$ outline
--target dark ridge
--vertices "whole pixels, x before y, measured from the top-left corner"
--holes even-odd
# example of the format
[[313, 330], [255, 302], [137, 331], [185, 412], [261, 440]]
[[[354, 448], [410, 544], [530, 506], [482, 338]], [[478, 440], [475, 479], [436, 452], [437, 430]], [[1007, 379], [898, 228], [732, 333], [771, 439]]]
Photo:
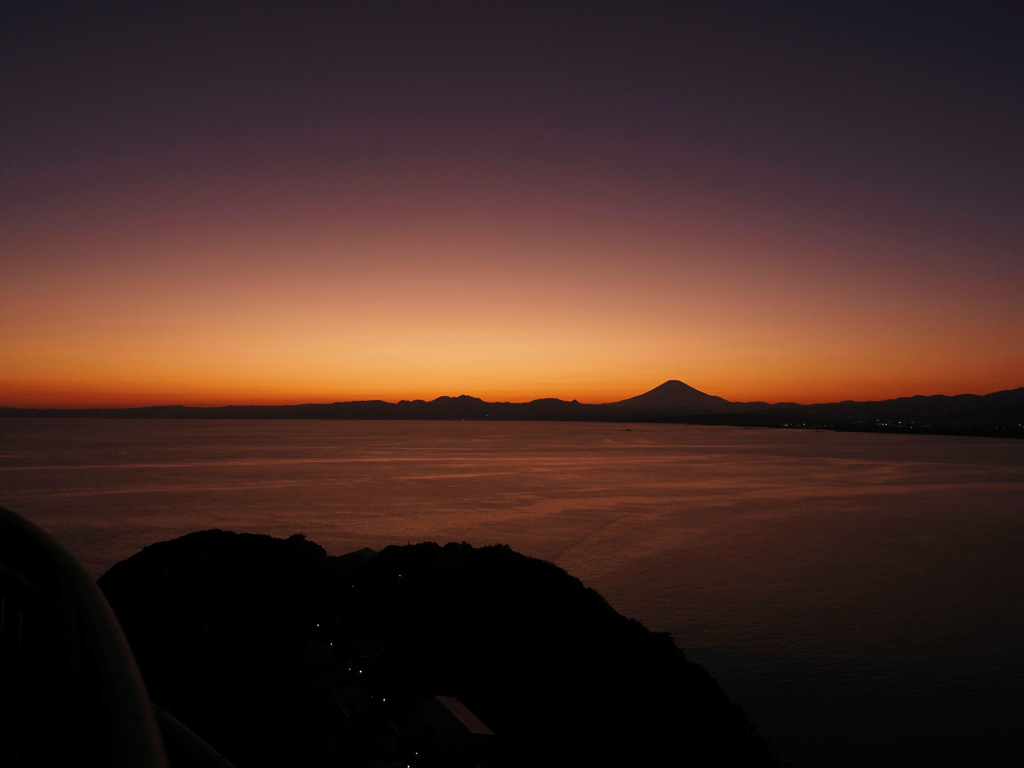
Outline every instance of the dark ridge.
[[[474, 548], [467, 544], [420, 544], [328, 557], [321, 547], [298, 536], [285, 539], [212, 530], [157, 544], [112, 567], [99, 581], [124, 628], [153, 698], [240, 767], [361, 765], [377, 760], [394, 764], [524, 766], [609, 765], [777, 766], [780, 762], [702, 666], [689, 662], [667, 634], [654, 633], [617, 613], [597, 594], [553, 564], [520, 555], [504, 546]], [[495, 733], [492, 746], [462, 753], [438, 746], [414, 726], [424, 700], [433, 695], [456, 698]]]
[[1024, 438], [1024, 387], [985, 395], [919, 396], [880, 401], [830, 403], [807, 405], [788, 403], [739, 403], [703, 393], [675, 379], [637, 397], [610, 404], [597, 405], [547, 398], [524, 403], [490, 403], [470, 396], [440, 397], [430, 402], [420, 400], [391, 403], [380, 400], [282, 406], [234, 406], [210, 407], [162, 406], [116, 409], [31, 409], [0, 408], [0, 418], [124, 418], [193, 419], [483, 420], [504, 421], [512, 420], [665, 423], [722, 425], [753, 427], [830, 429], [835, 430]]

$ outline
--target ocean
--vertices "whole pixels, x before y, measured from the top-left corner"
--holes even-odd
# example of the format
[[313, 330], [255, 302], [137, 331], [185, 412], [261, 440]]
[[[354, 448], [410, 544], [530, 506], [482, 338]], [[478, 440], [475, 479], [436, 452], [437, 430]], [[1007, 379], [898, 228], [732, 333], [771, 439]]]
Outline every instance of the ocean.
[[72, 551], [95, 577], [148, 544], [209, 527], [286, 536], [301, 531], [332, 554], [423, 541], [508, 544], [524, 554], [551, 560], [600, 592], [616, 609], [657, 631], [669, 631], [689, 658], [705, 665], [785, 758], [798, 766], [997, 766], [1024, 761], [1024, 441], [692, 426], [514, 422], [41, 420], [0, 419], [0, 503], [39, 524]]

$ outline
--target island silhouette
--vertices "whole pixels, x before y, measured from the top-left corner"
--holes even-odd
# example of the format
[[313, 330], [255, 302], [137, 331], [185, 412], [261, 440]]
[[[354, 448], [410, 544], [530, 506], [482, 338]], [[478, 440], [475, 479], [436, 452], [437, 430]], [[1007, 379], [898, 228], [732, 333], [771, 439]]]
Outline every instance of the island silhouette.
[[519, 554], [504, 546], [423, 543], [333, 557], [300, 535], [284, 539], [210, 529], [149, 546], [113, 567], [98, 581], [128, 638], [151, 698], [238, 766], [527, 766], [616, 765], [779, 766], [779, 758], [703, 667], [688, 660], [668, 634], [656, 633], [614, 611], [602, 597], [553, 564]]
[[486, 401], [466, 395], [439, 397], [433, 400], [404, 400], [394, 403], [378, 400], [289, 405], [237, 405], [210, 407], [171, 405], [124, 408], [90, 408], [62, 409], [0, 408], [0, 418], [84, 418], [426, 420], [508, 420], [675, 423], [760, 427], [1009, 437], [1024, 438], [1024, 387], [987, 394], [915, 396], [878, 401], [848, 401], [814, 404], [749, 402], [733, 402], [700, 391], [678, 380], [670, 380], [641, 395], [613, 403], [591, 404], [547, 398], [520, 403]]

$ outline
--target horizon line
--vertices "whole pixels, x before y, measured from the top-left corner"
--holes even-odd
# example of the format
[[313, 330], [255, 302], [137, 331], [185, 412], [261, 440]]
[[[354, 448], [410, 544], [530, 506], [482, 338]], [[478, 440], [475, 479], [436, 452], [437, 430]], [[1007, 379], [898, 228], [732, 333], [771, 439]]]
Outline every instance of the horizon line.
[[[553, 396], [535, 398], [528, 400], [489, 400], [469, 394], [449, 395], [440, 395], [431, 399], [419, 398], [401, 398], [397, 400], [388, 400], [381, 398], [369, 398], [327, 401], [281, 402], [236, 402], [216, 404], [187, 404], [180, 402], [152, 402], [144, 404], [115, 404], [35, 405], [0, 405], [1, 410], [48, 411], [114, 410], [138, 410], [150, 408], [183, 408], [206, 409], [233, 408], [264, 408], [342, 405], [352, 403], [382, 403], [392, 405], [404, 403], [431, 403], [444, 399], [468, 398], [489, 404], [502, 405], [524, 405], [547, 400], [591, 406], [612, 405], [644, 395], [667, 384], [678, 382], [707, 397], [719, 397], [693, 387], [678, 379], [670, 379], [638, 394], [618, 400], [598, 402], [584, 402], [574, 398], [569, 400]], [[1024, 388], [1021, 386], [984, 393], [960, 392], [952, 395], [943, 393], [904, 395], [874, 399], [859, 400], [848, 398], [837, 400], [819, 400], [804, 402], [793, 400], [722, 400], [734, 404], [795, 405], [806, 406], [856, 402], [867, 403], [916, 398], [973, 396], [981, 397]]]

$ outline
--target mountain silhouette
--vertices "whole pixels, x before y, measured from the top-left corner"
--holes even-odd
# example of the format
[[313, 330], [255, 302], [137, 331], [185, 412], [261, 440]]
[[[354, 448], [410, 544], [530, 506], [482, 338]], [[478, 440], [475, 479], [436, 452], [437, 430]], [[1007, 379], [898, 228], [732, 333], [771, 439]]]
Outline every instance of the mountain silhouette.
[[905, 397], [882, 401], [824, 403], [814, 404], [750, 402], [733, 402], [700, 391], [680, 381], [670, 380], [641, 395], [613, 403], [591, 404], [547, 398], [522, 403], [490, 402], [466, 395], [393, 403], [380, 400], [273, 406], [249, 405], [211, 407], [155, 406], [136, 408], [30, 409], [0, 407], [0, 418], [259, 419], [555, 421], [678, 423], [756, 427], [800, 428], [1024, 438], [1024, 387], [981, 395], [966, 394]]
[[706, 413], [724, 413], [734, 411], [736, 405], [720, 397], [706, 394], [678, 380], [669, 380], [646, 393], [607, 405], [635, 410], [653, 410], [677, 412]]

